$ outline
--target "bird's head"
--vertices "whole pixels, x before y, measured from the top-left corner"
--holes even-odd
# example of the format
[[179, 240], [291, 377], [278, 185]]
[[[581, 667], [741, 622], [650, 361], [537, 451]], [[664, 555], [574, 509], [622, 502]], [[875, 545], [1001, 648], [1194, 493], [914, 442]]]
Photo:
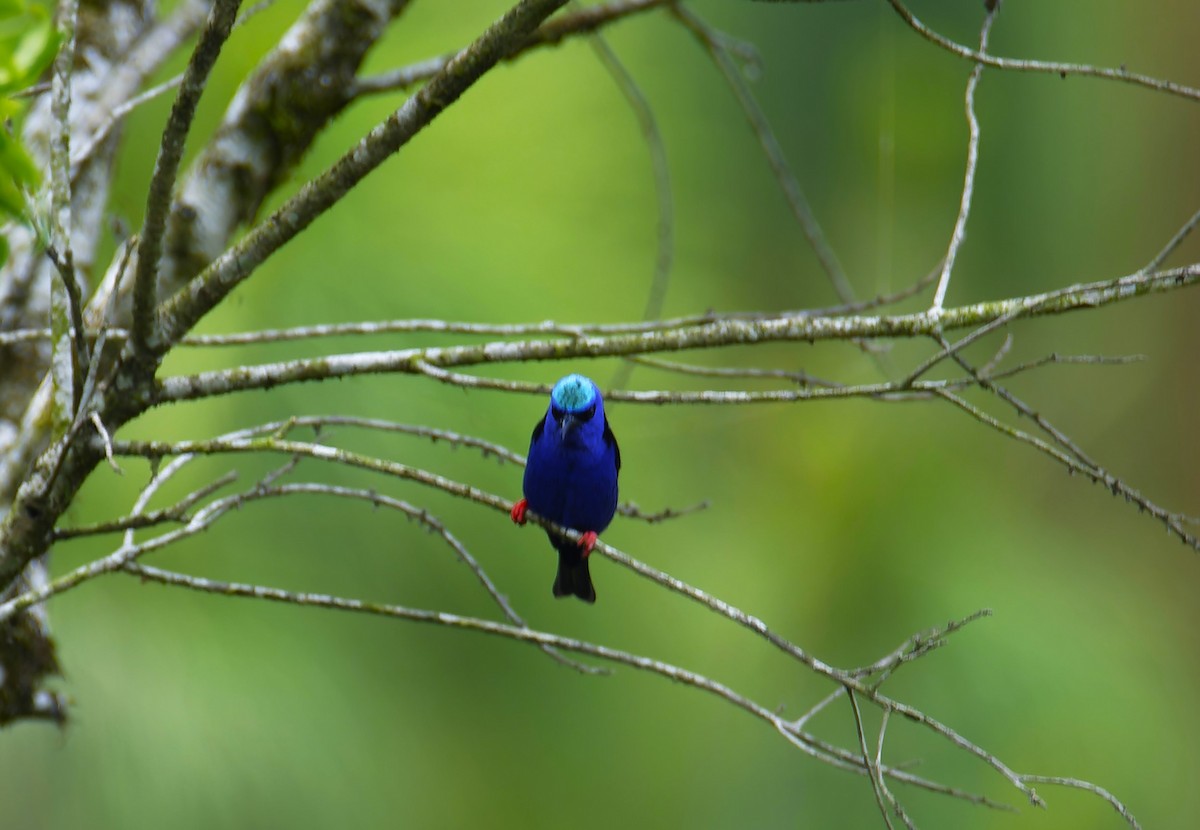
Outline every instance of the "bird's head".
[[571, 374], [559, 380], [552, 390], [548, 416], [552, 421], [560, 439], [565, 442], [582, 437], [593, 430], [602, 431], [604, 421], [602, 397], [595, 383], [587, 377], [577, 374]]

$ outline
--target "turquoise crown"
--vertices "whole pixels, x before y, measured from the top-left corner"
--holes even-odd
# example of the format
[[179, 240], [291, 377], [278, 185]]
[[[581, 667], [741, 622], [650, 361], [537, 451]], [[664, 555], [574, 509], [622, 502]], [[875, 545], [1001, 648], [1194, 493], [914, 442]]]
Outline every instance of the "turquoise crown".
[[555, 385], [551, 394], [552, 403], [558, 408], [568, 412], [575, 413], [581, 412], [593, 404], [598, 396], [597, 390], [593, 381], [586, 377], [578, 374], [571, 374], [559, 380]]

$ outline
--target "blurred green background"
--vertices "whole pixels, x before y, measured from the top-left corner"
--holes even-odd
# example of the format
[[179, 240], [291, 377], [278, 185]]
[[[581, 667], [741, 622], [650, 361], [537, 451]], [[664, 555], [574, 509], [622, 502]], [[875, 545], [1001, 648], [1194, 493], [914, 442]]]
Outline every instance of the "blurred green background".
[[[205, 596], [109, 576], [50, 603], [74, 713], [67, 730], [23, 724], [0, 735], [0, 825], [6, 828], [515, 827], [881, 827], [868, 781], [812, 761], [760, 722], [712, 697], [624, 668], [605, 678], [583, 677], [521, 644], [382, 619]], [[617, 519], [605, 540], [762, 618], [777, 631], [836, 666], [871, 662], [917, 631], [987, 606], [996, 612], [892, 680], [889, 691], [978, 741], [1020, 772], [1081, 777], [1112, 790], [1148, 828], [1194, 828], [1200, 808], [1199, 558], [1137, 510], [943, 404], [848, 402], [734, 408], [610, 407], [623, 452], [622, 495], [651, 510], [711, 499], [711, 510], [660, 526]], [[657, 216], [649, 154], [632, 114], [586, 41], [575, 41], [498, 68], [308, 232], [277, 254], [201, 328], [213, 332], [324, 322], [425, 317], [480, 321], [630, 321], [642, 313], [654, 265]], [[752, 85], [860, 297], [900, 289], [930, 270], [944, 251], [958, 206], [967, 136], [961, 101], [969, 66], [914, 36], [883, 1], [785, 5], [707, 0], [691, 7], [762, 52], [762, 73]], [[951, 305], [1119, 276], [1141, 268], [1200, 205], [1200, 110], [1193, 102], [1111, 82], [987, 71], [977, 94], [983, 137], [974, 211], [947, 301]], [[665, 139], [675, 199], [676, 262], [664, 313], [827, 306], [835, 301], [735, 103], [705, 54], [665, 13], [616, 25], [607, 36], [650, 100]], [[1010, 386], [1110, 469], [1170, 509], [1200, 513], [1196, 427], [1199, 296], [1192, 290], [1014, 327], [1013, 362], [1052, 352], [1148, 355], [1131, 366], [1058, 366], [1015, 379]], [[551, 598], [554, 554], [539, 530], [514, 528], [505, 516], [403, 483], [303, 462], [291, 478], [359, 484], [426, 505], [466, 543], [533, 626], [637, 652], [704, 673], [796, 716], [830, 689], [748, 633], [605, 561], [595, 561], [596, 607]], [[223, 578], [494, 617], [483, 591], [440, 540], [389, 512], [315, 499], [253, 505], [149, 563]], [[543, 401], [392, 376], [239, 395], [153, 414], [127, 429], [127, 436], [201, 437], [293, 414], [349, 413], [452, 428], [523, 450]], [[1197, 86], [1195, 0], [1155, 3], [1005, 1], [991, 41], [996, 54], [1121, 66]], [[1039, 787], [1050, 809], [1032, 809], [990, 769], [910, 724], [892, 722], [885, 758], [1020, 808], [1002, 813], [895, 785], [920, 827], [1087, 828], [1123, 826], [1107, 803], [1076, 791]], [[381, 71], [460, 46], [502, 11], [505, 2], [416, 3], [369, 59]], [[521, 470], [411, 438], [337, 431], [329, 440], [517, 497]], [[242, 77], [303, 7], [290, 0], [274, 4], [232, 38], [205, 96], [193, 149], [215, 125]], [[877, 366], [852, 346], [831, 343], [686, 355], [697, 362], [782, 366], [846, 380], [876, 380]], [[168, 374], [304, 355], [467, 341], [423, 335], [179, 353], [164, 368]], [[138, 226], [166, 99], [132, 117], [113, 209]], [[397, 94], [362, 102], [329, 130], [280, 199], [327, 165], [403, 99]], [[69, 519], [81, 523], [125, 512], [149, 472], [130, 459], [121, 478], [98, 468]], [[983, 3], [920, 3], [914, 9], [931, 25], [965, 43], [977, 39]], [[544, 381], [579, 370], [607, 385], [619, 366], [607, 361], [489, 367], [488, 375]], [[814, 722], [819, 735], [854, 745], [850, 709], [842, 700]], [[52, 565], [57, 573], [111, 550], [114, 540], [59, 545]], [[696, 381], [637, 368], [634, 388], [700, 388]], [[929, 352], [926, 345], [899, 344], [888, 358], [897, 376]], [[246, 485], [270, 463], [237, 458]], [[227, 469], [211, 461], [173, 492]], [[1168, 264], [1196, 261], [1200, 245], [1193, 239]], [[970, 355], [981, 362], [1001, 343], [996, 336]], [[1004, 405], [974, 397], [1008, 419]]]

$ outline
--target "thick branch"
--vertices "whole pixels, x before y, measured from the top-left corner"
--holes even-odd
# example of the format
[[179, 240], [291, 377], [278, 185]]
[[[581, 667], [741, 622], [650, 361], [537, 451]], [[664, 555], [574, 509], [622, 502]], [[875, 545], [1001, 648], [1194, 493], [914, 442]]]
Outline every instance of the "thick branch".
[[158, 346], [164, 351], [188, 331], [265, 260], [314, 221], [470, 88], [481, 76], [520, 45], [546, 17], [565, 4], [566, 0], [522, 0], [442, 69], [428, 84], [407, 100], [401, 108], [374, 129], [336, 163], [248, 233], [242, 240], [222, 255], [160, 309], [159, 319], [164, 341]]
[[[1047, 293], [945, 309], [938, 313], [925, 312], [891, 316], [814, 317], [791, 315], [759, 319], [724, 319], [669, 329], [611, 336], [580, 336], [561, 340], [501, 341], [477, 345], [338, 355], [237, 368], [163, 379], [155, 394], [155, 404], [194, 399], [232, 392], [273, 387], [282, 384], [370, 374], [424, 372], [423, 365], [441, 368], [508, 362], [628, 355], [779, 341], [809, 342], [835, 339], [932, 337], [944, 330], [980, 326], [1004, 318], [1012, 320], [1090, 308], [1191, 285], [1200, 280], [1200, 264], [1151, 275], [1134, 274], [1111, 281], [1079, 285]], [[800, 397], [845, 397], [850, 393], [843, 387], [790, 390], [754, 396], [754, 400], [794, 400]], [[628, 392], [622, 400], [663, 403], [661, 396]], [[893, 391], [893, 384], [879, 384], [867, 391], [873, 395]], [[729, 395], [698, 399], [725, 403]]]
[[224, 251], [238, 228], [252, 220], [272, 192], [288, 178], [322, 132], [351, 99], [355, 76], [367, 54], [393, 20], [407, 7], [407, 0], [315, 0], [241, 86], [214, 137], [202, 148], [170, 210], [159, 280], [160, 297], [169, 297]]

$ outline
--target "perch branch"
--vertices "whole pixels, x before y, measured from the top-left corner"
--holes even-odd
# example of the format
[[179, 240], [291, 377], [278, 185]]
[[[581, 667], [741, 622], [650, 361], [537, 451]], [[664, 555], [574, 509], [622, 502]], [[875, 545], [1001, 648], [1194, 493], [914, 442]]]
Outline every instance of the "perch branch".
[[[826, 743], [807, 734], [795, 731], [774, 712], [717, 681], [671, 664], [584, 641], [522, 627], [448, 613], [311, 593], [291, 592], [269, 587], [213, 580], [164, 570], [131, 562], [123, 570], [141, 579], [201, 592], [388, 617], [477, 632], [571, 651], [655, 674], [712, 694], [770, 724], [792, 744], [808, 754], [833, 766], [863, 775], [867, 774], [861, 755]], [[923, 779], [899, 768], [883, 767], [880, 772], [894, 780], [995, 809], [1012, 809], [981, 796]]]

